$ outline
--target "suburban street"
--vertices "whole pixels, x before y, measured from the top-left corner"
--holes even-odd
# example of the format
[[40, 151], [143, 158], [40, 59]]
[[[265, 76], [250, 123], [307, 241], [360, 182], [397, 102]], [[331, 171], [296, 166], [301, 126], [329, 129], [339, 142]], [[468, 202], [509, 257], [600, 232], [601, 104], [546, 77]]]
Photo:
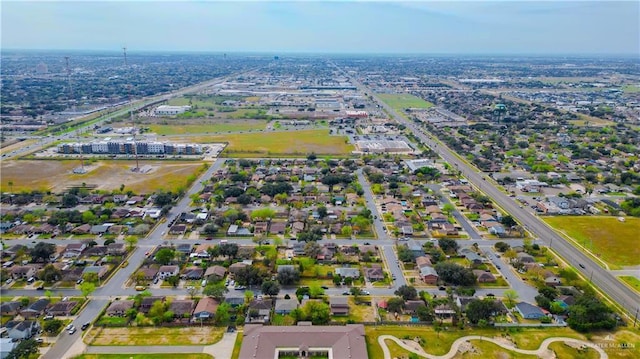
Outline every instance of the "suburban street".
[[368, 88], [346, 73], [343, 74], [350, 78], [360, 91], [370, 94], [380, 106], [386, 110], [397, 121], [406, 125], [419, 138], [446, 161], [457, 168], [465, 177], [481, 191], [490, 197], [506, 212], [510, 214], [523, 225], [525, 229], [534, 235], [555, 251], [568, 263], [594, 284], [600, 291], [608, 296], [622, 308], [628, 316], [632, 316], [640, 307], [640, 295], [615, 278], [608, 270], [600, 266], [584, 253], [576, 248], [531, 212], [518, 205], [506, 194], [492, 184], [487, 175], [480, 172], [464, 161], [445, 145], [412, 122], [406, 119], [385, 103]]

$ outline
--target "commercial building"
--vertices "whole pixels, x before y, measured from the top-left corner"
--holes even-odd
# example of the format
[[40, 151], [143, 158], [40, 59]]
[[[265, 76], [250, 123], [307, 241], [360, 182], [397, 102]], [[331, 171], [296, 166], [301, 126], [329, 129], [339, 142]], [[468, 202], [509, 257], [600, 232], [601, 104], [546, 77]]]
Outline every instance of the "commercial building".
[[155, 115], [158, 116], [174, 116], [185, 112], [191, 110], [191, 106], [176, 106], [162, 105], [157, 107], [154, 111]]
[[134, 154], [143, 155], [196, 155], [202, 153], [202, 147], [198, 144], [177, 144], [165, 142], [129, 141], [99, 141], [88, 143], [67, 143], [58, 145], [58, 153], [65, 154], [97, 154], [120, 155], [130, 155]]
[[322, 356], [331, 359], [354, 358], [368, 358], [363, 324], [349, 324], [345, 326], [313, 326], [308, 322], [301, 322], [296, 326], [265, 326], [257, 324], [251, 324], [245, 325], [242, 345], [239, 358], [271, 359], [283, 356], [293, 356], [301, 358], [307, 358], [315, 356]]

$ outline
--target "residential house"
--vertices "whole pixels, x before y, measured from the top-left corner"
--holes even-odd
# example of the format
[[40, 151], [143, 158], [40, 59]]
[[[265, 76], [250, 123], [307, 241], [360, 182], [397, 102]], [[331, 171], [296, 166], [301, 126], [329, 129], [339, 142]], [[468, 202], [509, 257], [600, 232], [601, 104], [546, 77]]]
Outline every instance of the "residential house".
[[192, 316], [195, 306], [194, 300], [187, 299], [185, 300], [173, 300], [170, 304], [168, 310], [174, 313], [174, 318], [188, 318]]
[[366, 279], [372, 282], [376, 281], [380, 281], [384, 280], [384, 273], [380, 265], [372, 265], [372, 267], [368, 268], [364, 268], [363, 272]]
[[168, 277], [173, 276], [177, 276], [179, 273], [179, 266], [175, 265], [163, 265], [165, 266], [161, 266], [158, 270], [158, 276], [161, 280], [165, 280]]
[[238, 296], [226, 296], [224, 302], [235, 308], [244, 304], [244, 297]]
[[420, 256], [415, 259], [417, 268], [421, 268], [427, 266], [431, 267], [432, 265], [432, 263], [429, 257], [425, 256]]
[[178, 235], [182, 235], [186, 232], [187, 228], [188, 227], [184, 224], [175, 224], [169, 228], [169, 234]]
[[215, 316], [219, 303], [217, 300], [211, 297], [204, 297], [200, 299], [193, 312], [194, 319], [198, 319], [202, 320], [213, 319]]
[[264, 234], [266, 235], [268, 228], [268, 222], [260, 221], [261, 222], [256, 222], [254, 225], [254, 235], [260, 235]]
[[98, 225], [93, 225], [90, 230], [90, 233], [93, 234], [98, 235], [102, 235], [108, 232], [110, 225], [105, 224], [102, 224]]
[[426, 307], [425, 302], [422, 300], [406, 300], [404, 304], [404, 308], [403, 310], [405, 314], [412, 315], [416, 315], [417, 313], [418, 308], [422, 307]]
[[254, 300], [249, 304], [247, 314], [245, 320], [245, 324], [260, 323], [264, 324], [269, 323], [270, 319], [271, 310], [273, 306], [273, 301], [270, 299], [266, 299], [262, 300]]
[[433, 267], [428, 266], [424, 266], [424, 267], [419, 268], [419, 275], [423, 282], [430, 285], [435, 285], [437, 282], [439, 277], [436, 271]]
[[182, 271], [181, 278], [188, 280], [198, 280], [202, 279], [205, 270], [199, 267], [189, 267], [187, 268], [186, 268]]
[[407, 242], [405, 245], [413, 255], [415, 257], [414, 258], [425, 255], [424, 249], [420, 243], [412, 240], [412, 241]]
[[544, 281], [547, 286], [555, 287], [562, 284], [560, 278], [554, 275], [546, 277], [545, 277]]
[[524, 302], [520, 302], [515, 305], [516, 309], [524, 319], [540, 319], [545, 315], [541, 308], [531, 304]]
[[122, 255], [126, 254], [126, 247], [125, 243], [110, 243], [107, 247], [107, 253], [110, 255]]
[[272, 222], [270, 226], [269, 232], [272, 234], [284, 234], [286, 230], [286, 223], [284, 222]]
[[76, 301], [60, 301], [50, 307], [47, 311], [48, 314], [56, 316], [71, 316], [73, 309], [77, 306], [78, 302]]
[[134, 300], [116, 300], [118, 301], [113, 301], [110, 305], [106, 310], [106, 314], [109, 316], [116, 316], [121, 317], [126, 315], [126, 312], [134, 307]]
[[150, 296], [148, 297], [144, 297], [141, 302], [139, 309], [139, 311], [145, 314], [147, 314], [151, 308], [153, 304], [157, 301], [161, 301], [164, 302], [166, 298], [164, 297], [166, 296]]
[[0, 303], [0, 315], [5, 316], [12, 316], [12, 317], [18, 314], [21, 307], [21, 303], [17, 301], [10, 301], [8, 302]]
[[297, 298], [293, 297], [295, 298], [287, 299], [277, 299], [275, 303], [275, 307], [274, 311], [276, 314], [280, 314], [283, 315], [291, 313], [294, 309], [298, 308], [299, 303], [298, 302]]
[[98, 277], [98, 278], [102, 279], [108, 272], [108, 267], [106, 266], [85, 266], [82, 272], [83, 276], [88, 273], [96, 273]]
[[181, 243], [176, 246], [176, 251], [183, 254], [187, 255], [191, 254], [192, 250], [192, 245], [188, 243]]
[[36, 274], [36, 270], [35, 266], [30, 265], [27, 265], [23, 266], [16, 266], [11, 269], [11, 277], [15, 280], [25, 280], [29, 278], [34, 277]]
[[13, 350], [19, 344], [18, 342], [14, 342], [13, 339], [9, 338], [2, 337], [1, 339], [0, 337], [0, 359], [4, 359], [9, 356], [9, 355]]
[[292, 265], [278, 265], [277, 269], [277, 273], [281, 273], [283, 271], [296, 271], [298, 270], [298, 266]]
[[148, 267], [143, 267], [138, 270], [138, 272], [143, 274], [143, 278], [148, 281], [153, 280], [156, 276], [158, 272], [158, 268]]
[[67, 245], [63, 254], [64, 259], [65, 258], [74, 258], [79, 257], [86, 248], [86, 244], [84, 243], [72, 243]]
[[227, 271], [225, 267], [217, 265], [215, 265], [207, 268], [204, 274], [205, 279], [207, 279], [207, 281], [217, 281], [223, 279], [225, 276]]
[[28, 339], [32, 337], [38, 333], [41, 329], [38, 321], [26, 320], [21, 322], [9, 330], [8, 337], [15, 340], [21, 340]]
[[232, 264], [229, 266], [229, 272], [234, 275], [238, 273], [239, 271], [248, 266], [248, 264], [241, 262], [237, 262]]
[[462, 312], [465, 312], [466, 310], [467, 305], [471, 302], [475, 300], [478, 300], [478, 298], [474, 297], [467, 297], [459, 296], [457, 297], [456, 298], [456, 302], [457, 306], [461, 309]]
[[339, 267], [335, 269], [335, 274], [339, 275], [344, 278], [348, 277], [353, 278], [359, 278], [360, 276], [360, 270], [357, 268], [341, 267]]
[[434, 312], [436, 316], [443, 317], [448, 317], [452, 316], [457, 312], [448, 304], [440, 304], [434, 308]]
[[329, 303], [330, 307], [330, 311], [332, 315], [349, 315], [349, 311], [348, 298], [346, 297], [330, 297]]
[[481, 283], [491, 283], [496, 282], [496, 278], [491, 272], [483, 270], [473, 270], [473, 272], [476, 277], [478, 282]]
[[517, 253], [517, 255], [516, 259], [522, 263], [534, 263], [535, 261], [534, 257], [524, 252], [520, 252], [522, 253]]
[[496, 224], [488, 228], [490, 234], [495, 235], [499, 237], [505, 236], [507, 233], [505, 229], [502, 225], [498, 224]]
[[19, 313], [26, 318], [32, 318], [39, 317], [45, 310], [49, 304], [51, 300], [44, 298], [37, 300]]

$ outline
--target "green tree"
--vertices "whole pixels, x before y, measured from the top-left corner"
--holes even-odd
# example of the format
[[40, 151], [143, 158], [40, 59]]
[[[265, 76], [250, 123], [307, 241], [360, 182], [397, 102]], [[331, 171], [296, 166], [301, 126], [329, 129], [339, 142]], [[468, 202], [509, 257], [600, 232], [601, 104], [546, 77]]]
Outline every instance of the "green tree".
[[45, 321], [43, 326], [43, 330], [47, 333], [56, 335], [60, 330], [64, 324], [62, 320], [56, 319], [50, 319], [52, 320]]
[[278, 271], [277, 278], [278, 282], [282, 285], [291, 285], [297, 283], [300, 279], [300, 273], [298, 270], [294, 269], [285, 268]]
[[504, 296], [508, 301], [511, 307], [512, 306], [513, 306], [515, 301], [519, 298], [519, 294], [515, 290], [511, 289], [508, 289], [504, 291]]
[[273, 281], [264, 281], [262, 284], [261, 289], [262, 293], [269, 296], [277, 296], [280, 290], [280, 287], [277, 282]]
[[309, 296], [312, 298], [318, 298], [323, 295], [324, 295], [324, 290], [319, 284], [315, 283], [309, 286]]
[[62, 277], [61, 271], [59, 270], [51, 264], [47, 264], [40, 273], [39, 278], [43, 280], [47, 283], [53, 283], [61, 279]]
[[476, 324], [481, 320], [488, 321], [495, 310], [496, 306], [493, 299], [483, 299], [485, 300], [474, 299], [467, 304], [466, 310], [466, 314], [467, 318], [471, 323]]
[[55, 251], [55, 245], [50, 243], [42, 242], [38, 242], [30, 252], [33, 261], [37, 261], [41, 260], [44, 262], [49, 262], [50, 257]]
[[219, 326], [225, 326], [229, 324], [230, 322], [230, 315], [231, 307], [228, 303], [224, 302], [220, 304], [216, 310], [215, 319], [216, 324]]
[[301, 308], [302, 317], [297, 320], [304, 320], [311, 321], [313, 325], [320, 325], [328, 323], [330, 319], [330, 310], [329, 305], [323, 302], [309, 301]]
[[417, 291], [413, 286], [401, 285], [394, 293], [394, 294], [401, 297], [405, 300], [409, 300], [413, 299], [417, 297]]
[[165, 281], [175, 288], [177, 287], [180, 281], [180, 277], [177, 275], [172, 275], [174, 276], [169, 276], [165, 278]]
[[213, 297], [220, 301], [224, 298], [224, 295], [228, 292], [228, 288], [222, 283], [211, 283], [206, 286], [203, 290], [203, 294], [209, 296]]
[[456, 252], [458, 248], [458, 244], [457, 243], [454, 239], [446, 238], [441, 238], [438, 240], [438, 244], [442, 250], [443, 251], [450, 254]]
[[173, 249], [169, 248], [163, 248], [159, 250], [158, 251], [155, 256], [155, 261], [160, 264], [163, 265], [168, 265], [173, 259], [175, 255], [175, 253]]
[[25, 359], [29, 358], [33, 356], [39, 352], [38, 343], [33, 339], [27, 339], [19, 342], [17, 346], [7, 355], [6, 359]]
[[259, 219], [264, 220], [275, 217], [275, 210], [274, 210], [270, 208], [261, 208], [251, 212], [251, 219]]
[[124, 239], [129, 249], [130, 250], [131, 250], [135, 247], [138, 242], [138, 241], [137, 237], [133, 236], [128, 236]]
[[443, 211], [447, 214], [445, 215], [449, 216], [455, 211], [456, 207], [450, 203], [445, 203], [443, 206]]
[[86, 282], [81, 283], [79, 287], [80, 290], [85, 299], [96, 289], [96, 285], [94, 283], [85, 281]]
[[401, 313], [404, 308], [405, 304], [405, 303], [404, 299], [397, 297], [393, 297], [395, 298], [390, 298], [387, 302], [387, 310], [390, 312], [397, 313]]

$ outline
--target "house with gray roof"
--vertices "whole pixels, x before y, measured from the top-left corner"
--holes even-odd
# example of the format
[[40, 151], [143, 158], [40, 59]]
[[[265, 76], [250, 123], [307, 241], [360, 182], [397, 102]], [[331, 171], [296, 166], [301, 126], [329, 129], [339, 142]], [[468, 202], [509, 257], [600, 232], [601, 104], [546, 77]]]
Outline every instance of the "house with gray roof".
[[518, 302], [515, 307], [519, 314], [525, 319], [540, 319], [545, 316], [545, 315], [541, 308], [531, 304], [524, 302]]
[[352, 278], [356, 278], [360, 277], [360, 270], [357, 268], [343, 267], [339, 267], [335, 269], [335, 273], [340, 276], [344, 278], [348, 277]]
[[12, 339], [28, 339], [32, 337], [39, 332], [40, 326], [38, 322], [34, 320], [26, 320], [21, 322], [9, 330], [8, 337]]
[[291, 313], [294, 309], [298, 308], [299, 304], [297, 298], [293, 297], [295, 298], [287, 299], [277, 299], [275, 303], [275, 307], [274, 312], [277, 314], [287, 314]]

